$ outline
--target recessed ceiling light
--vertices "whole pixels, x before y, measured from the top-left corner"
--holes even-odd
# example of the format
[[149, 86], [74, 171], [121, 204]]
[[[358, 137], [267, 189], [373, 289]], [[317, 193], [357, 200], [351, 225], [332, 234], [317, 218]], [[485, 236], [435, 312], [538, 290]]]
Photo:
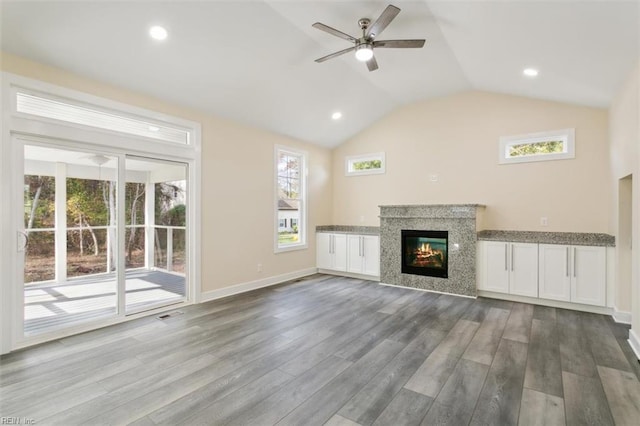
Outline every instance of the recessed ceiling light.
[[334, 112], [331, 117], [334, 120], [340, 120], [338, 119], [342, 118], [342, 113], [338, 111], [336, 112]]
[[149, 29], [149, 34], [153, 39], [158, 40], [164, 40], [167, 38], [168, 34], [167, 30], [163, 27], [159, 26], [154, 26]]
[[538, 70], [533, 68], [527, 68], [523, 70], [523, 74], [526, 76], [530, 77], [534, 77], [538, 76]]

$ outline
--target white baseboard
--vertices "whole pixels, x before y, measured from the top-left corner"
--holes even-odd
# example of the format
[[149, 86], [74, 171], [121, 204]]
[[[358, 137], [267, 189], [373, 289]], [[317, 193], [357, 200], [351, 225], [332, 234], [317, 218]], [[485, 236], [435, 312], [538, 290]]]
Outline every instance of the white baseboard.
[[199, 301], [201, 303], [225, 297], [250, 291], [257, 289], [282, 283], [291, 280], [308, 276], [317, 273], [318, 269], [314, 267], [288, 273], [239, 284], [219, 289], [201, 293]]
[[484, 290], [478, 290], [478, 296], [486, 297], [524, 303], [574, 310], [606, 315], [613, 315], [613, 308], [588, 305], [574, 303], [568, 302], [537, 298], [493, 292]]
[[631, 312], [621, 311], [617, 310], [617, 309], [614, 305], [613, 310], [612, 317], [616, 323], [629, 324], [631, 324], [632, 316]]
[[635, 354], [637, 359], [640, 360], [640, 339], [635, 332], [634, 329], [630, 329], [632, 330], [629, 330], [629, 337], [628, 342], [630, 345]]
[[380, 277], [378, 276], [369, 275], [353, 273], [348, 272], [344, 271], [336, 271], [318, 268], [318, 273], [345, 277], [365, 280], [378, 282]]

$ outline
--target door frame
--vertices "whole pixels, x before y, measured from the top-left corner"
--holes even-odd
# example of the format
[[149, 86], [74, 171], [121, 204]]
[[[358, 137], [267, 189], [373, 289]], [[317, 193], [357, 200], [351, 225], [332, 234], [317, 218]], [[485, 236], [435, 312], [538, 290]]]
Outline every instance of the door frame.
[[[201, 226], [201, 125], [197, 123], [36, 80], [2, 71], [2, 104], [4, 113], [0, 121], [0, 189], [5, 199], [19, 200], [19, 205], [23, 205], [23, 193], [16, 188], [22, 188], [23, 176], [17, 176], [17, 169], [23, 170], [23, 165], [16, 166], [16, 159], [24, 156], [17, 151], [23, 147], [23, 143], [16, 143], [16, 138], [27, 138], [30, 143], [40, 141], [48, 145], [57, 145], [63, 149], [82, 151], [100, 151], [119, 156], [123, 164], [127, 155], [184, 163], [188, 164], [187, 193], [188, 226], [187, 230], [188, 284], [186, 300], [180, 304], [170, 305], [170, 309], [180, 306], [199, 302], [201, 298], [201, 242], [199, 237]], [[126, 134], [37, 117], [32, 117], [16, 112], [16, 91], [20, 88], [27, 88], [119, 112], [127, 116], [160, 120], [180, 126], [190, 131], [190, 141], [188, 146], [166, 143]], [[17, 278], [17, 243], [16, 225], [24, 219], [17, 216], [18, 208], [7, 202], [0, 204], [0, 226], [2, 230], [0, 245], [0, 354], [47, 341], [164, 311], [167, 306], [125, 316], [125, 310], [114, 319], [83, 324], [28, 338], [23, 337], [23, 321], [17, 321], [16, 309], [24, 310], [23, 291], [18, 291]], [[119, 167], [118, 193], [124, 194], [124, 167]], [[118, 245], [124, 244], [124, 234], [118, 240]], [[124, 265], [119, 265], [118, 272], [124, 274]], [[119, 255], [119, 262], [124, 263], [124, 257]]]
[[[184, 301], [126, 313], [126, 299], [125, 234], [126, 230], [125, 213], [125, 203], [119, 198], [125, 194], [126, 176], [126, 158], [134, 158], [184, 164], [189, 174], [190, 161], [170, 159], [165, 156], [131, 155], [108, 147], [92, 146], [75, 141], [52, 140], [44, 137], [19, 134], [13, 134], [12, 140], [14, 181], [16, 185], [13, 192], [13, 222], [16, 238], [16, 248], [12, 262], [15, 267], [13, 273], [13, 296], [11, 305], [21, 309], [13, 309], [12, 345], [15, 349], [70, 335], [162, 311], [188, 305], [193, 303], [195, 290], [189, 272], [192, 265], [189, 241], [187, 245], [188, 266], [185, 272], [185, 297]], [[24, 201], [21, 183], [24, 179], [24, 145], [40, 146], [89, 154], [101, 154], [118, 158], [117, 205], [117, 257], [116, 262], [117, 292], [116, 313], [112, 316], [85, 322], [33, 336], [24, 336], [23, 328], [24, 320], [24, 285], [23, 278], [24, 252], [19, 253], [17, 247], [19, 243], [17, 233], [24, 228], [23, 219], [19, 213]], [[190, 183], [187, 174], [187, 204], [190, 208], [189, 187]], [[189, 218], [187, 218], [187, 239], [191, 235]]]

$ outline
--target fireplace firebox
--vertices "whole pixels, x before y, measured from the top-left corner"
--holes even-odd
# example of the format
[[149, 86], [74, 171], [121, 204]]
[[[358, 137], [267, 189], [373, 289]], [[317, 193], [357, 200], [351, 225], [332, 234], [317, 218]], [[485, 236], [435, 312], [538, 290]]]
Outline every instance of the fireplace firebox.
[[401, 273], [408, 274], [420, 275], [444, 278], [448, 278], [448, 231], [420, 230], [401, 230], [401, 247], [402, 251], [401, 260]]

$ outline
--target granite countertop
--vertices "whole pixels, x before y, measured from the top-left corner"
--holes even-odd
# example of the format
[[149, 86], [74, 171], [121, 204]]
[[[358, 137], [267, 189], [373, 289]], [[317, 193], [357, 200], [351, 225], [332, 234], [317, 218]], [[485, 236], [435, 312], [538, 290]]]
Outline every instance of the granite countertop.
[[581, 233], [559, 232], [512, 231], [490, 230], [484, 230], [477, 233], [478, 240], [515, 242], [532, 243], [553, 244], [574, 245], [603, 246], [615, 246], [615, 237], [609, 234], [597, 233]]
[[375, 226], [358, 226], [336, 225], [325, 225], [323, 226], [316, 226], [316, 232], [345, 233], [351, 234], [370, 235], [380, 235], [380, 228]]
[[426, 204], [428, 205], [420, 204], [409, 204], [387, 205], [380, 205], [377, 207], [384, 208], [421, 208], [425, 207], [430, 208], [448, 208], [465, 207], [484, 208], [487, 206], [483, 204], [467, 203], [469, 204]]

